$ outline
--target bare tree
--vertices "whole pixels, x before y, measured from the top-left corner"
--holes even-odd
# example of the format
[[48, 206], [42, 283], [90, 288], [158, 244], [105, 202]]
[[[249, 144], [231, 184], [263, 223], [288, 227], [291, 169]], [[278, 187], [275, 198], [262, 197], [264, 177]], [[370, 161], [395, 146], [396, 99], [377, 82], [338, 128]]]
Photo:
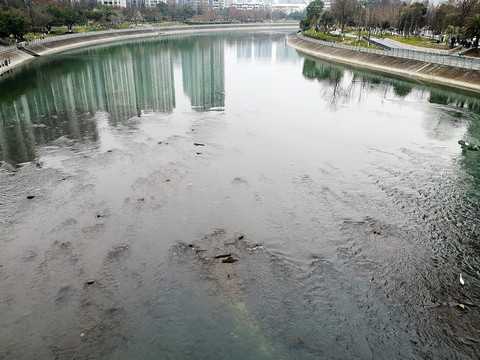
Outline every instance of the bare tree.
[[459, 21], [459, 26], [465, 26], [466, 24], [466, 20], [469, 18], [472, 11], [478, 4], [478, 0], [457, 0], [456, 4], [458, 9]]
[[337, 20], [338, 20], [342, 30], [342, 34], [344, 32], [344, 28], [348, 20], [352, 18], [355, 12], [356, 2], [355, 0], [335, 0], [332, 5], [332, 12]]

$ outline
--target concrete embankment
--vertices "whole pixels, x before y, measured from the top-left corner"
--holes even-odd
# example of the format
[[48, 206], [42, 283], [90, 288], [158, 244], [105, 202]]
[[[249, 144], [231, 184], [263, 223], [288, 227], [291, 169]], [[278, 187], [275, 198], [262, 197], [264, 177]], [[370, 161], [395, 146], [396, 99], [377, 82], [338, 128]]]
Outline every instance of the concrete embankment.
[[308, 41], [297, 36], [293, 36], [288, 39], [288, 44], [300, 52], [315, 57], [364, 69], [368, 69], [380, 72], [402, 76], [413, 79], [436, 83], [477, 92], [480, 92], [480, 72], [475, 70], [471, 70], [436, 64], [418, 61], [366, 53], [350, 50], [331, 47]]
[[7, 72], [29, 60], [33, 59], [38, 56], [43, 56], [61, 52], [85, 46], [95, 45], [110, 42], [137, 38], [184, 34], [193, 34], [209, 32], [244, 30], [282, 30], [287, 29], [296, 30], [299, 24], [293, 23], [258, 23], [256, 24], [229, 24], [209, 25], [179, 26], [151, 27], [145, 27], [133, 29], [104, 31], [96, 33], [95, 32], [89, 33], [84, 36], [74, 37], [55, 40], [50, 42], [39, 42], [35, 44], [31, 44], [22, 50], [18, 50], [2, 54], [0, 54], [0, 63], [4, 63], [7, 60], [8, 65], [0, 68], [0, 75]]

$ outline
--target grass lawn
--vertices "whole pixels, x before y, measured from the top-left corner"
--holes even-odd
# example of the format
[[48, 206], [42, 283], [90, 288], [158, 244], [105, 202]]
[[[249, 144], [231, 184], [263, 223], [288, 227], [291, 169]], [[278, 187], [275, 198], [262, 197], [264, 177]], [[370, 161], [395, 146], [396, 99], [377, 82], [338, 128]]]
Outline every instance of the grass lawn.
[[312, 29], [309, 30], [302, 33], [305, 36], [319, 40], [327, 41], [332, 42], [341, 42], [342, 40], [342, 36], [340, 35], [333, 34], [329, 33], [325, 33], [321, 31], [317, 32], [317, 33]]
[[400, 36], [385, 34], [384, 37], [386, 37], [408, 45], [423, 47], [432, 48], [443, 50], [447, 50], [450, 48], [446, 45], [442, 44], [431, 43], [432, 41], [436, 43], [436, 39], [411, 36], [407, 38]]
[[383, 49], [368, 43], [367, 41], [363, 40], [358, 41], [357, 39], [353, 40], [354, 39], [350, 39], [345, 41], [341, 44], [343, 44], [358, 47], [368, 48], [372, 49], [381, 50], [385, 50]]

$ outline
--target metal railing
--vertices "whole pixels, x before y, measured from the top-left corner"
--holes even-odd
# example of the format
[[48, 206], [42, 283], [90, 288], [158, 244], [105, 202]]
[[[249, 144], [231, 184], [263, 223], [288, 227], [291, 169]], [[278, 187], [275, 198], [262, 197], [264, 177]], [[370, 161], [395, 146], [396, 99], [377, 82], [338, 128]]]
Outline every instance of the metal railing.
[[0, 54], [2, 54], [10, 52], [17, 50], [17, 45], [13, 45], [5, 47], [0, 47]]
[[392, 57], [418, 61], [467, 69], [476, 70], [480, 70], [480, 61], [472, 58], [444, 55], [419, 51], [402, 49], [392, 49], [388, 51], [369, 48], [351, 46], [309, 38], [304, 36], [297, 35], [303, 40], [334, 48], [344, 49], [347, 50]]
[[145, 27], [141, 28], [137, 28], [123, 29], [113, 30], [115, 29], [96, 31], [80, 33], [75, 33], [48, 37], [41, 39], [37, 39], [29, 41], [25, 41], [18, 44], [19, 47], [27, 47], [32, 46], [65, 40], [70, 39], [76, 38], [98, 36], [111, 35], [115, 36], [122, 33], [129, 32], [159, 32], [158, 28], [148, 28]]

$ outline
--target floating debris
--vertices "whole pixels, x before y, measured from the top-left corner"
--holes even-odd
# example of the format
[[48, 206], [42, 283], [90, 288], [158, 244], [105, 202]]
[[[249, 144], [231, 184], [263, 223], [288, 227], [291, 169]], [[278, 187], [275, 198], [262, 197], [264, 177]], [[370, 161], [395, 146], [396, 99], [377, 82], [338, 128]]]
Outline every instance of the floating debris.
[[234, 263], [238, 261], [238, 260], [233, 258], [232, 256], [228, 256], [228, 257], [222, 260], [222, 263]]
[[195, 146], [206, 146], [202, 143], [194, 143]]
[[461, 145], [463, 151], [464, 150], [477, 151], [479, 150], [479, 146], [470, 143], [470, 142], [462, 140], [459, 140], [458, 143], [459, 144]]
[[231, 253], [227, 253], [229, 254], [222, 254], [214, 256], [214, 258], [218, 259], [219, 258], [226, 258], [231, 257]]

